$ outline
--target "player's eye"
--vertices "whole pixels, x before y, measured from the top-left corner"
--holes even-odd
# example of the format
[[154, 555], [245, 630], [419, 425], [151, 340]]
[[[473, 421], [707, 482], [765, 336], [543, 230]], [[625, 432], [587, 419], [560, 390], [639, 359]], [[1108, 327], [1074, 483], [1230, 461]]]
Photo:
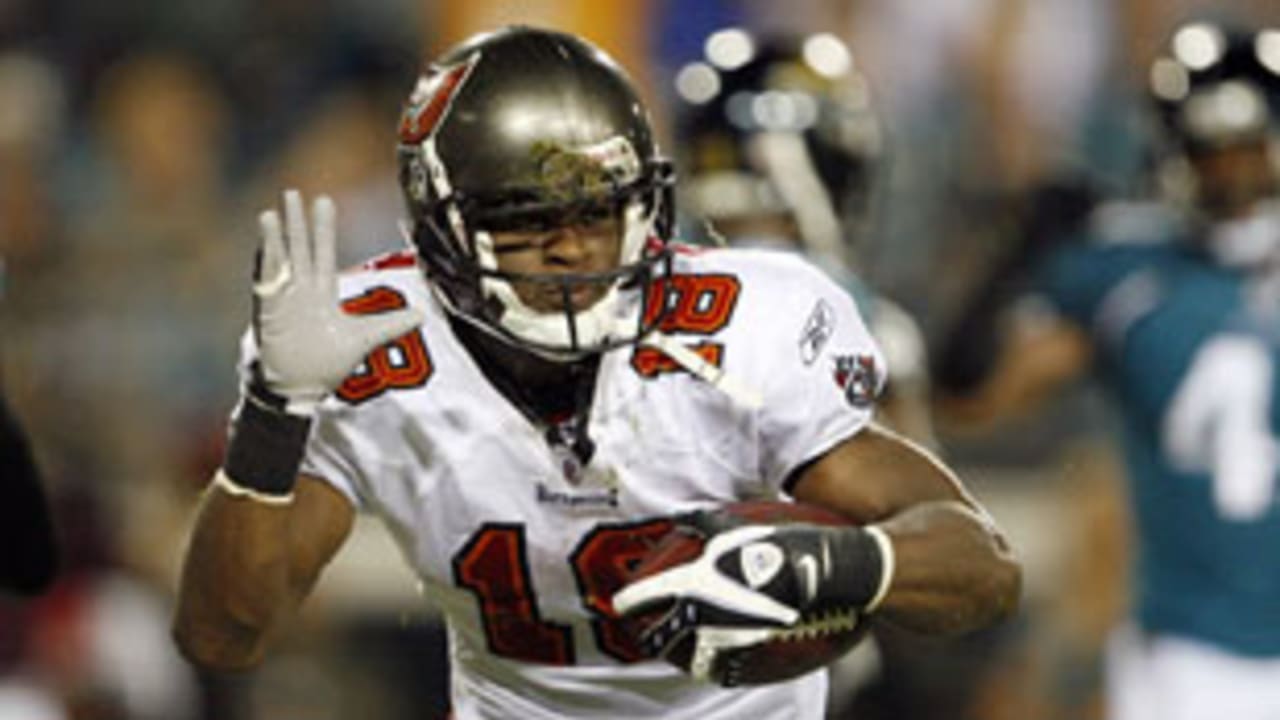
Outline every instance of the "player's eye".
[[554, 240], [555, 233], [536, 233], [507, 238], [495, 243], [494, 252], [498, 255], [505, 255], [542, 249]]

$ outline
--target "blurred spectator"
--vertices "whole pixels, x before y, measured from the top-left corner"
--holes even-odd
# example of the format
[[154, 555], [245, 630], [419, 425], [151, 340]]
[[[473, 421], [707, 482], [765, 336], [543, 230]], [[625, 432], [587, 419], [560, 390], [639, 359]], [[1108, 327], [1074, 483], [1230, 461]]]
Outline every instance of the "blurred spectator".
[[195, 718], [199, 705], [193, 677], [172, 646], [167, 633], [168, 599], [153, 587], [139, 580], [122, 567], [110, 543], [109, 519], [88, 492], [65, 492], [53, 500], [66, 564], [58, 580], [46, 595], [23, 606], [0, 605], [0, 625], [7, 627], [5, 644], [11, 650], [0, 665], [0, 718], [67, 720], [184, 720]]
[[936, 3], [859, 0], [848, 14], [848, 32], [880, 101], [895, 152], [891, 174], [884, 239], [869, 250], [865, 261], [887, 291], [900, 298], [931, 332], [970, 276], [987, 262], [990, 244], [1003, 231], [1013, 200], [1048, 166], [1066, 157], [1076, 159], [1082, 149], [1084, 127], [1098, 107], [1098, 87], [1112, 47], [1108, 32], [1109, 6], [1099, 0], [970, 0]]
[[403, 249], [407, 241], [404, 235], [405, 216], [401, 192], [396, 180], [395, 155], [387, 149], [394, 145], [395, 114], [386, 110], [398, 107], [398, 101], [388, 102], [376, 94], [360, 88], [338, 88], [317, 101], [309, 120], [264, 170], [264, 176], [255, 182], [253, 195], [262, 207], [271, 204], [279, 187], [295, 187], [308, 194], [328, 193], [341, 209], [338, 218], [338, 236], [343, 239], [339, 252], [339, 265], [345, 266], [386, 251]]
[[65, 113], [65, 95], [61, 79], [53, 66], [36, 56], [16, 53], [0, 54], [0, 95], [12, 100], [0, 107], [0, 254], [9, 262], [22, 266], [47, 250], [55, 215], [51, 193], [54, 152], [60, 140]]
[[355, 82], [367, 88], [383, 83], [394, 83], [390, 90], [397, 98], [416, 76], [424, 38], [418, 35], [418, 16], [426, 11], [408, 0], [337, 0], [320, 4], [295, 0], [272, 0], [247, 6], [236, 17], [234, 42], [220, 49], [220, 71], [232, 93], [233, 105], [239, 125], [238, 146], [233, 149], [237, 169], [247, 174], [263, 171], [261, 159], [273, 157], [298, 126], [298, 118], [319, 109], [318, 105], [336, 87]]
[[112, 67], [95, 98], [88, 171], [81, 174], [78, 205], [71, 209], [69, 238], [43, 285], [45, 306], [38, 327], [49, 333], [45, 367], [60, 373], [56, 397], [74, 398], [75, 417], [66, 428], [94, 439], [90, 457], [112, 482], [106, 486], [123, 519], [120, 541], [145, 569], [163, 579], [172, 573], [173, 548], [155, 542], [155, 533], [175, 532], [194, 480], [184, 477], [191, 453], [222, 436], [219, 399], [235, 381], [220, 366], [221, 344], [240, 333], [234, 310], [239, 306], [225, 279], [241, 274], [251, 252], [234, 241], [240, 236], [227, 220], [234, 212], [226, 187], [227, 114], [220, 90], [198, 67], [177, 56], [144, 55]]
[[[212, 400], [232, 384], [214, 353], [239, 331], [235, 323], [218, 324], [231, 299], [217, 296], [231, 261], [240, 269], [247, 260], [230, 242], [222, 167], [225, 116], [217, 89], [179, 58], [143, 57], [114, 67], [95, 98], [93, 122], [79, 129], [75, 170], [60, 187], [45, 177], [37, 184], [60, 204], [59, 227], [17, 258], [5, 336], [23, 409], [30, 408], [37, 455], [45, 460], [67, 569], [45, 598], [18, 612], [8, 683], [29, 695], [41, 692], [68, 717], [187, 718], [198, 710], [193, 681], [167, 638], [168, 587], [191, 482], [184, 478], [194, 447], [221, 437], [223, 409]], [[58, 141], [56, 121], [40, 126]]]

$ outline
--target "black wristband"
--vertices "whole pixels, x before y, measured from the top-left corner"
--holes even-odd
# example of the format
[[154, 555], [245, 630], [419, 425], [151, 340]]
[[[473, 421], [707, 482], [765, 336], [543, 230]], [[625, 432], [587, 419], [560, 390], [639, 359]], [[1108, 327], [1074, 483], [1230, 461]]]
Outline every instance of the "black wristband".
[[240, 412], [234, 423], [223, 467], [225, 474], [235, 484], [250, 490], [274, 496], [287, 497], [293, 489], [311, 426], [311, 419], [269, 409], [258, 402], [250, 393], [243, 400]]
[[830, 582], [821, 582], [814, 603], [828, 603], [866, 608], [880, 593], [886, 567], [880, 545], [872, 533], [859, 527], [830, 528], [826, 532], [831, 557]]

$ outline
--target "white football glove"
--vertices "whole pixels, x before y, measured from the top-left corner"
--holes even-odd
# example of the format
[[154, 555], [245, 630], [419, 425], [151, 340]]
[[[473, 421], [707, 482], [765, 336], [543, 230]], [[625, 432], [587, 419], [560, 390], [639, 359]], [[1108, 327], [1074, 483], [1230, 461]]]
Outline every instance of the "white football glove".
[[[718, 566], [720, 559], [772, 534], [776, 528], [751, 524], [713, 536], [698, 558], [627, 585], [612, 598], [614, 609], [625, 616], [657, 604], [672, 603], [662, 617], [641, 632], [639, 639], [642, 650], [651, 656], [664, 656], [675, 649], [690, 633], [694, 633], [694, 646], [689, 668], [690, 675], [702, 681], [712, 680], [722, 654], [769, 640], [775, 633], [801, 619], [798, 610], [725, 574]], [[760, 571], [778, 574], [784, 559], [778, 555], [775, 563], [764, 558]]]
[[664, 614], [640, 633], [641, 648], [651, 656], [668, 655], [692, 632], [695, 642], [690, 672], [700, 680], [712, 677], [720, 655], [769, 640], [799, 623], [812, 607], [831, 604], [871, 612], [883, 597], [892, 574], [892, 549], [880, 528], [828, 527], [806, 524], [783, 526], [749, 524], [716, 532], [723, 522], [706, 513], [694, 513], [689, 522], [695, 527], [714, 531], [698, 558], [626, 585], [612, 600], [615, 611], [626, 617], [655, 606], [670, 605]]
[[[741, 621], [781, 625], [794, 624], [799, 618], [799, 611], [725, 574], [716, 564], [730, 552], [737, 552], [757, 541], [774, 534], [776, 527], [760, 525], [747, 525], [718, 534], [711, 538], [698, 558], [629, 584], [613, 597], [615, 611], [625, 615], [660, 602], [676, 599], [699, 601], [739, 617]], [[774, 563], [763, 556], [757, 563], [760, 571], [774, 573], [781, 571], [784, 559], [779, 552]]]
[[335, 243], [336, 207], [330, 198], [322, 195], [313, 202], [309, 233], [300, 192], [288, 189], [284, 194], [284, 224], [275, 208], [260, 214], [261, 246], [254, 286], [254, 329], [259, 346], [261, 378], [268, 390], [284, 400], [287, 413], [307, 416], [372, 350], [415, 328], [423, 320], [421, 311], [412, 307], [374, 315], [352, 315], [341, 309], [335, 267]]

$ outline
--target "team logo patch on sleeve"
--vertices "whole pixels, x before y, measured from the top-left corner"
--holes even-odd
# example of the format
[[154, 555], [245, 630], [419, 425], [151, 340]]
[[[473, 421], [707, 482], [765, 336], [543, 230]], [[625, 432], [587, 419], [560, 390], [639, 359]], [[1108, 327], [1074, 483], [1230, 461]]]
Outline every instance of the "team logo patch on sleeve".
[[858, 354], [856, 355], [842, 355], [834, 358], [834, 379], [836, 384], [842, 391], [849, 405], [860, 408], [870, 406], [879, 394], [883, 381], [883, 375], [875, 360], [875, 356], [868, 354]]
[[813, 364], [835, 331], [835, 313], [830, 304], [824, 299], [819, 299], [805, 324], [800, 337], [799, 344], [801, 359], [806, 366]]

